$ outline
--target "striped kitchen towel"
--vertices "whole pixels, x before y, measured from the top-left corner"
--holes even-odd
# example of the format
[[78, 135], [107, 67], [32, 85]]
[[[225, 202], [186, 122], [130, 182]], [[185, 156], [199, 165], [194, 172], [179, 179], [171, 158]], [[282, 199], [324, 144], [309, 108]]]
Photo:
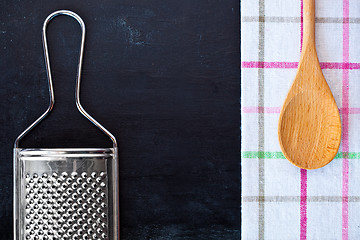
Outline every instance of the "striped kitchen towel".
[[360, 64], [360, 0], [316, 0], [316, 37], [319, 60], [325, 76], [340, 110], [342, 122], [342, 139], [338, 154], [330, 164], [317, 170], [301, 170], [286, 160], [280, 150], [277, 133], [277, 127], [280, 109], [296, 73], [297, 64], [300, 58], [303, 25], [302, 0], [241, 0], [241, 90], [242, 144], [241, 150], [242, 180], [242, 239], [272, 239], [276, 240], [287, 239], [360, 239], [360, 127]]

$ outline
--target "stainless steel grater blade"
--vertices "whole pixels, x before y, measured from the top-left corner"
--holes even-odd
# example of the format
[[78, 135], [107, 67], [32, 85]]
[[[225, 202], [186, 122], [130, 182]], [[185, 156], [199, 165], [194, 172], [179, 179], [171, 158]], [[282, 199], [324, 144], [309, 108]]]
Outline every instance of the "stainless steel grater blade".
[[[14, 149], [14, 240], [33, 239], [63, 240], [68, 239], [94, 239], [119, 240], [119, 197], [118, 154], [116, 140], [114, 136], [84, 110], [80, 103], [80, 81], [85, 35], [85, 26], [83, 20], [76, 14], [67, 10], [60, 10], [49, 15], [43, 24], [43, 45], [49, 85], [50, 101], [48, 109], [16, 139]], [[82, 31], [82, 36], [78, 69], [76, 84], [75, 99], [78, 110], [109, 137], [113, 143], [113, 148], [19, 148], [19, 141], [32, 129], [52, 111], [54, 104], [54, 95], [46, 35], [46, 28], [49, 21], [57, 15], [67, 15], [76, 19], [80, 24]]]

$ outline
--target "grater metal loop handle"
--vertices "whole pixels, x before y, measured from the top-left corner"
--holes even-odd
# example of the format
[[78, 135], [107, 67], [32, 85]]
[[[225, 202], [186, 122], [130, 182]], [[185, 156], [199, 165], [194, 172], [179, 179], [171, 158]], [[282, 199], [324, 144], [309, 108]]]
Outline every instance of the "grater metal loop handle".
[[79, 15], [71, 11], [67, 10], [59, 10], [49, 15], [45, 20], [43, 26], [43, 37], [42, 35], [45, 61], [47, 73], [49, 88], [50, 100], [49, 105], [47, 109], [41, 116], [19, 135], [15, 142], [15, 148], [18, 148], [19, 142], [26, 134], [30, 131], [49, 114], [52, 110], [54, 106], [55, 99], [54, 98], [54, 94], [52, 77], [50, 63], [48, 48], [46, 33], [47, 26], [50, 21], [55, 17], [59, 15], [66, 15], [75, 18], [80, 25], [82, 33], [80, 50], [76, 81], [76, 86], [75, 97], [76, 105], [80, 113], [107, 135], [111, 139], [113, 143], [113, 147], [116, 148], [117, 144], [115, 137], [105, 128], [85, 111], [80, 102], [80, 85], [82, 64], [85, 39], [85, 26], [84, 22]]

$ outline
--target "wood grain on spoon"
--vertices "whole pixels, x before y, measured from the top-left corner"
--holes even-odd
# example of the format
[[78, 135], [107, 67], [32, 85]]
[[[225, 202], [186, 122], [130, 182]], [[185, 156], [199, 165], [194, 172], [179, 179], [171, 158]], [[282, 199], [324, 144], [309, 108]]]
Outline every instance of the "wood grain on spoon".
[[316, 169], [324, 166], [330, 162], [336, 155], [341, 142], [341, 124], [339, 112], [334, 98], [321, 70], [316, 51], [315, 40], [315, 0], [304, 0], [303, 8], [304, 16], [304, 30], [303, 47], [297, 72], [295, 79], [288, 93], [280, 113], [278, 132], [279, 140], [282, 151], [287, 159], [296, 166], [306, 169]]

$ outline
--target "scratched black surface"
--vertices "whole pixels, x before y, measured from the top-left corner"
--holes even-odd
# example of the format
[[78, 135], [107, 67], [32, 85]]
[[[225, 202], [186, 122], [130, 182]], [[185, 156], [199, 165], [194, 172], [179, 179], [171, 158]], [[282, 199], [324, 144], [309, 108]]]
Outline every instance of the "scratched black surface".
[[[81, 100], [85, 109], [115, 135], [120, 145], [121, 227], [122, 239], [240, 239], [240, 214], [239, 93], [240, 60], [239, 41], [239, 0], [201, 0], [163, 1], [159, 0], [87, 1], [37, 1], [21, 0], [0, 2], [0, 137], [0, 239], [10, 239], [12, 234], [12, 149], [15, 138], [47, 108], [48, 92], [41, 40], [42, 23], [48, 14], [59, 9], [71, 9], [84, 19], [87, 29], [81, 93]], [[54, 112], [21, 143], [21, 147], [96, 147], [111, 146], [111, 142], [77, 112], [73, 100], [80, 33], [80, 29], [75, 20], [67, 17], [56, 17], [49, 26], [48, 35], [55, 87], [56, 102]]]

